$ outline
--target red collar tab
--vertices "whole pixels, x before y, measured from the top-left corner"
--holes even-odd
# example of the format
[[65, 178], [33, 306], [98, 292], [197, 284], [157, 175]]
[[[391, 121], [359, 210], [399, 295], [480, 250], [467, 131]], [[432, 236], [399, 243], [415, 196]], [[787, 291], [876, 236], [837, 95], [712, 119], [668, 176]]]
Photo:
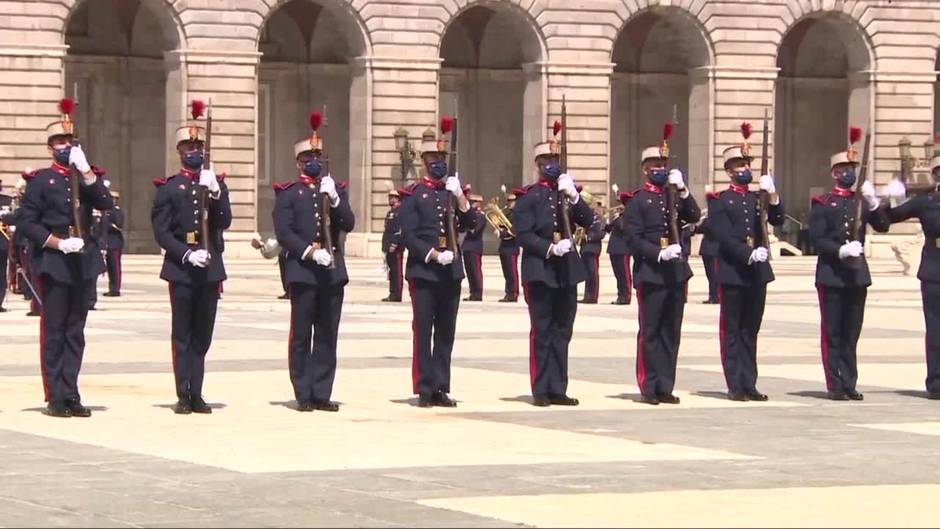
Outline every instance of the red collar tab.
[[299, 182], [305, 185], [318, 185], [318, 178], [312, 177], [305, 175], [301, 174], [298, 178]]
[[62, 176], [67, 177], [70, 175], [71, 171], [70, 167], [65, 167], [58, 164], [54, 162], [51, 167], [51, 169]]
[[748, 192], [748, 185], [742, 185], [731, 183], [729, 189], [732, 191], [741, 195], [746, 195]]
[[662, 194], [663, 192], [663, 188], [658, 186], [657, 186], [651, 182], [646, 182], [644, 185], [644, 189], [647, 191], [652, 192], [658, 194]]
[[832, 193], [833, 194], [840, 197], [853, 197], [854, 193], [852, 190], [844, 189], [837, 186], [833, 188]]
[[544, 178], [540, 178], [538, 182], [538, 185], [548, 188], [553, 189], [557, 189], [557, 180], [552, 181]]
[[196, 171], [190, 170], [186, 168], [181, 168], [179, 174], [184, 177], [192, 181], [197, 180], [199, 176], [201, 171]]
[[423, 183], [427, 186], [439, 190], [444, 188], [445, 185], [444, 180], [445, 179], [437, 180], [427, 177], [423, 177]]

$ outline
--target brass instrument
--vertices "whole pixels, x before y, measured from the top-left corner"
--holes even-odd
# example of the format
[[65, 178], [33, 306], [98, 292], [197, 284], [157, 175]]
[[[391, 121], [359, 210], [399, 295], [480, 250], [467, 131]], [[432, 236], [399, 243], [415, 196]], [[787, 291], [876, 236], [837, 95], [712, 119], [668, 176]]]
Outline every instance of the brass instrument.
[[278, 242], [275, 238], [271, 237], [264, 239], [262, 239], [260, 235], [256, 234], [252, 239], [250, 243], [253, 248], [260, 251], [261, 255], [266, 259], [275, 259], [281, 253], [281, 248]]
[[625, 208], [624, 204], [620, 204], [612, 208], [605, 208], [606, 221], [609, 224], [613, 222], [623, 215]]
[[505, 230], [510, 236], [516, 236], [512, 230], [513, 226], [511, 221], [505, 213], [502, 207], [500, 206], [498, 198], [494, 197], [484, 206], [484, 214], [487, 221], [495, 230], [501, 231]]
[[574, 244], [580, 247], [582, 245], [586, 242], [587, 236], [586, 229], [582, 226], [577, 226], [573, 235]]
[[2, 217], [8, 214], [11, 214], [15, 212], [18, 204], [18, 198], [14, 197], [9, 208], [4, 208], [0, 209], [0, 234], [12, 244], [13, 238], [13, 231], [11, 226], [3, 222]]

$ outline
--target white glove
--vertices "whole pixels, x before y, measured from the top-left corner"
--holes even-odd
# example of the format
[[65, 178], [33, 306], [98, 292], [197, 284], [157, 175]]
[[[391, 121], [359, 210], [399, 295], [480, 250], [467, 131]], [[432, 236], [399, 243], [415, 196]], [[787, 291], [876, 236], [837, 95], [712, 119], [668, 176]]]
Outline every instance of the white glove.
[[658, 258], [659, 262], [674, 260], [680, 258], [682, 253], [682, 249], [680, 245], [676, 244], [673, 244], [668, 246], [664, 249], [660, 251]]
[[861, 194], [868, 204], [871, 211], [873, 211], [879, 207], [880, 201], [875, 194], [874, 186], [871, 181], [867, 180], [861, 185]]
[[769, 194], [774, 194], [776, 191], [773, 176], [769, 175], [762, 175], [759, 179], [759, 190], [765, 191]]
[[90, 172], [91, 168], [88, 162], [85, 154], [79, 145], [76, 145], [70, 148], [69, 161], [70, 165], [73, 165], [77, 170], [83, 174]]
[[458, 199], [463, 196], [463, 191], [459, 179], [456, 175], [448, 177], [445, 181], [445, 188], [454, 195]]
[[579, 195], [574, 183], [573, 178], [567, 173], [560, 175], [557, 182], [558, 190], [565, 193], [570, 200], [574, 201]]
[[440, 252], [437, 257], [437, 261], [439, 264], [444, 266], [452, 264], [454, 260], [454, 252], [449, 250], [445, 250]]
[[320, 178], [319, 189], [320, 193], [327, 194], [329, 197], [331, 202], [335, 203], [339, 197], [336, 189], [336, 185], [334, 181], [331, 176], [324, 176]]
[[751, 253], [749, 259], [748, 264], [751, 264], [759, 262], [767, 262], [769, 255], [767, 248], [763, 247], [756, 247]]
[[886, 187], [886, 194], [891, 198], [898, 200], [902, 200], [906, 197], [907, 193], [907, 189], [905, 184], [899, 179], [893, 179]]
[[205, 268], [208, 264], [209, 259], [209, 255], [206, 250], [198, 249], [200, 250], [191, 251], [187, 256], [187, 261], [193, 266], [200, 268]]
[[668, 180], [668, 184], [676, 186], [679, 191], [684, 190], [686, 186], [681, 171], [677, 169], [673, 169], [669, 171]]
[[560, 257], [572, 251], [573, 244], [571, 239], [563, 239], [553, 244], [550, 249], [552, 254], [556, 256]]
[[58, 249], [65, 254], [69, 254], [74, 253], [81, 252], [84, 246], [84, 241], [82, 238], [74, 237], [70, 237], [60, 241], [58, 245]]
[[314, 251], [312, 256], [314, 261], [318, 264], [325, 267], [331, 265], [333, 261], [333, 258], [327, 250], [322, 248]]
[[842, 245], [839, 250], [839, 255], [840, 259], [845, 259], [851, 257], [856, 258], [861, 256], [863, 251], [863, 245], [858, 241], [851, 241]]
[[216, 194], [220, 191], [220, 187], [216, 175], [214, 171], [210, 169], [204, 169], [200, 171], [199, 181], [199, 185], [206, 187], [211, 194]]

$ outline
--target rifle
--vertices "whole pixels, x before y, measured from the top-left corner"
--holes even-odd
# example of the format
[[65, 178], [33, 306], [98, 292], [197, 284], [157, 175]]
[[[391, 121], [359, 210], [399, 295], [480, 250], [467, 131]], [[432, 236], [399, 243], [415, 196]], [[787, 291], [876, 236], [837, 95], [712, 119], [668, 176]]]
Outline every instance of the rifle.
[[[75, 167], [70, 167], [69, 177], [70, 191], [70, 199], [72, 214], [72, 225], [69, 229], [69, 236], [84, 239], [87, 234], [83, 217], [80, 198], [81, 176]], [[65, 116], [65, 119], [72, 122], [72, 130], [73, 134], [72, 145], [81, 147], [81, 143], [74, 122], [70, 116], [74, 112], [77, 105], [77, 82], [73, 86], [73, 98], [70, 105], [65, 98], [60, 104], [60, 108]]]
[[[210, 235], [209, 228], [209, 196], [208, 187], [199, 185], [197, 188], [197, 192], [199, 223], [199, 249], [209, 252], [209, 239]], [[210, 98], [208, 105], [206, 117], [206, 136], [204, 144], [204, 167], [211, 168], [211, 160], [212, 116], [212, 102]]]
[[[667, 188], [669, 244], [681, 244], [680, 233], [678, 223], [678, 190], [676, 184], [669, 184]], [[671, 136], [678, 121], [677, 108], [674, 104], [672, 121], [664, 125], [663, 134], [663, 146], [667, 147], [666, 159], [667, 161], [666, 168], [669, 169], [669, 163], [668, 146], [667, 141]]]
[[[561, 118], [561, 133], [560, 160], [561, 170], [563, 174], [567, 173], [568, 167], [568, 138], [566, 97], [563, 93], [562, 97]], [[571, 239], [573, 242], [573, 236], [570, 218], [569, 200], [560, 193], [558, 197], [560, 204], [559, 210], [561, 214], [562, 239]], [[578, 247], [575, 247], [576, 252]]]
[[[325, 193], [321, 193], [320, 199], [321, 223], [321, 237], [324, 245], [331, 258], [330, 265], [326, 267], [329, 269], [335, 269], [333, 242], [331, 223], [331, 211], [332, 205], [329, 196]], [[323, 170], [327, 176], [330, 176], [329, 167], [329, 160], [324, 141], [321, 148], [321, 158], [324, 162]], [[324, 127], [328, 127], [328, 121], [326, 117], [327, 106], [324, 103], [323, 110], [323, 123]]]
[[[448, 198], [445, 210], [445, 225], [447, 244], [447, 248], [456, 255], [457, 251], [457, 234], [454, 207], [455, 198], [452, 196]], [[449, 151], [448, 166], [452, 175], [457, 175], [458, 154], [457, 150], [458, 144], [458, 124], [456, 112], [452, 122], [450, 153]], [[442, 119], [442, 129], [444, 128]]]
[[865, 136], [862, 159], [857, 181], [855, 201], [855, 215], [852, 224], [850, 233], [856, 238], [852, 240], [857, 240], [861, 237], [861, 233], [865, 226], [862, 221], [864, 197], [862, 197], [861, 190], [867, 179], [867, 173], [869, 162], [871, 143], [871, 131], [865, 133]]
[[[768, 223], [769, 193], [765, 190], [759, 191], [759, 203], [760, 207], [759, 218], [759, 225], [762, 241], [768, 250], [768, 259], [770, 259], [770, 241]], [[769, 166], [768, 147], [769, 149], [769, 128], [768, 111], [765, 107], [762, 134], [762, 158], [761, 162], [760, 175], [768, 174]]]

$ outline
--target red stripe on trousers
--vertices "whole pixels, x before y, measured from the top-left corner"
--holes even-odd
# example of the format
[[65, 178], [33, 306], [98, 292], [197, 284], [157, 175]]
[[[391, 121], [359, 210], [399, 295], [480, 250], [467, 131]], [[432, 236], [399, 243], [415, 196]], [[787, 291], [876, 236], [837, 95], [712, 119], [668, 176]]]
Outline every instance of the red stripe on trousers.
[[518, 261], [519, 253], [516, 252], [512, 254], [513, 283], [513, 293], [514, 297], [518, 297], [519, 293], [519, 284], [518, 265]]
[[594, 275], [594, 290], [592, 293], [592, 299], [597, 300], [599, 296], [599, 266], [600, 254], [596, 254], [594, 257], [595, 262]]
[[413, 390], [413, 394], [419, 394], [419, 382], [421, 373], [420, 356], [418, 343], [419, 337], [418, 335], [417, 324], [415, 287], [414, 281], [409, 280], [409, 292], [413, 313], [412, 329], [413, 335], [413, 357], [412, 368]]
[[633, 281], [632, 272], [630, 264], [631, 256], [627, 254], [623, 256], [627, 290], [626, 295], [626, 299], [630, 300], [632, 296], [633, 286]]
[[[45, 318], [45, 305], [42, 305], [40, 311], [40, 362], [41, 374], [44, 396], [44, 402], [49, 402], [50, 398], [50, 394], [45, 365], [45, 341], [46, 337]], [[34, 304], [36, 296], [43, 296], [43, 282], [41, 277], [35, 279], [35, 285], [36, 293], [32, 296]]]
[[[177, 353], [176, 344], [171, 331], [171, 345], [172, 361], [174, 376], [177, 372]], [[173, 283], [168, 283], [170, 299], [171, 311], [171, 315], [175, 312], [174, 293], [174, 287]]]
[[403, 272], [403, 251], [397, 251], [396, 255], [398, 266], [398, 280], [397, 285], [399, 286], [398, 293], [400, 297], [401, 291], [401, 286], [402, 288], [404, 283]]
[[294, 318], [295, 314], [294, 311], [295, 309], [291, 293], [291, 288], [288, 284], [288, 295], [290, 299], [291, 303], [290, 322], [289, 326], [288, 351], [288, 367], [289, 377], [291, 374], [291, 357], [290, 359], [292, 345], [294, 334]]
[[530, 322], [529, 347], [530, 387], [534, 390], [534, 385], [538, 375], [538, 368], [535, 343], [537, 335], [537, 331], [534, 322], [534, 317], [532, 313], [532, 308], [529, 299], [529, 287], [528, 283], [523, 283], [523, 290], [524, 298], [529, 310]]
[[825, 378], [826, 382], [827, 390], [832, 390], [833, 386], [828, 366], [830, 355], [827, 328], [827, 323], [825, 307], [825, 286], [817, 285], [818, 294], [821, 317], [821, 351]]
[[483, 284], [482, 261], [482, 254], [477, 254], [477, 259], [478, 263], [477, 267], [478, 283], [481, 296], [483, 291]]
[[720, 358], [727, 387], [729, 391], [732, 389], [726, 363], [727, 359], [727, 348], [725, 329], [725, 318], [726, 320], [724, 299], [723, 284], [719, 284], [718, 294], [719, 300], [719, 334]]
[[637, 288], [638, 319], [639, 325], [638, 337], [636, 374], [637, 378], [638, 386], [642, 394], [646, 395], [645, 387], [646, 383], [646, 374], [644, 352], [644, 327], [643, 304], [643, 287], [641, 283]]
[[121, 250], [116, 250], [114, 258], [116, 259], [115, 265], [116, 275], [116, 287], [118, 292], [122, 289], [122, 281]]

